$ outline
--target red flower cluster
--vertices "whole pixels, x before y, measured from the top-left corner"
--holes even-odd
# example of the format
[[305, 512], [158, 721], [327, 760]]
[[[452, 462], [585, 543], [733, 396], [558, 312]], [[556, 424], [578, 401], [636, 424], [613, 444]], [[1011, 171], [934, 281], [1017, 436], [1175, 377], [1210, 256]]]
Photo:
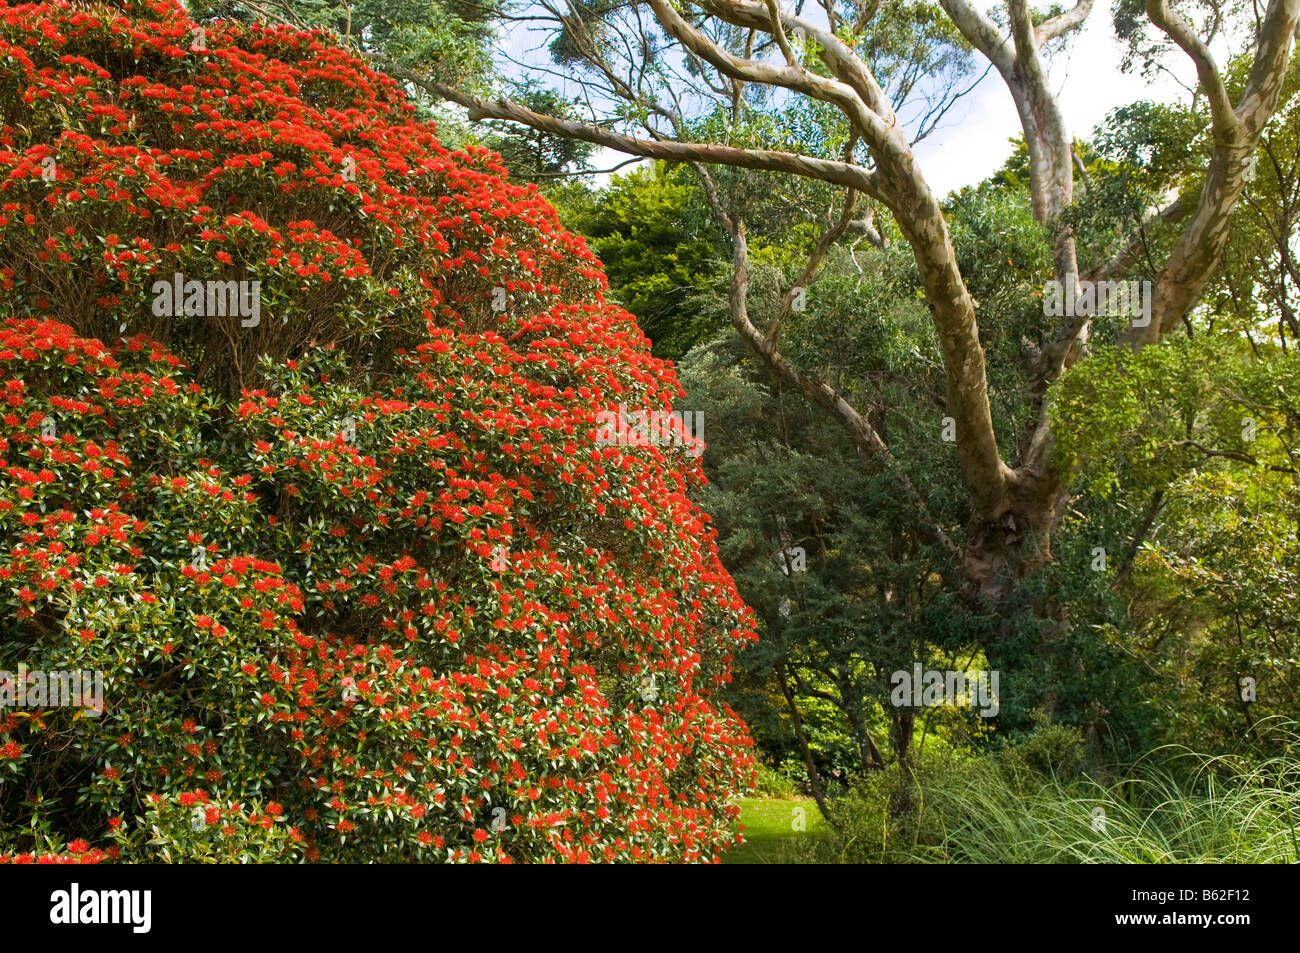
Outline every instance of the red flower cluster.
[[[195, 26], [171, 0], [112, 6], [0, 3], [0, 50], [13, 67], [0, 77], [0, 388], [0, 612], [0, 662], [104, 672], [104, 714], [46, 708], [33, 718], [0, 711], [0, 832], [30, 820], [25, 784], [88, 786], [78, 812], [47, 818], [61, 834], [111, 842], [123, 858], [517, 861], [712, 860], [734, 841], [735, 799], [753, 776], [746, 729], [716, 696], [737, 647], [753, 637], [752, 619], [719, 561], [710, 521], [692, 499], [705, 482], [697, 461], [669, 448], [599, 446], [596, 416], [615, 403], [667, 408], [682, 391], [627, 313], [605, 302], [601, 267], [534, 190], [509, 184], [495, 155], [445, 150], [393, 83], [320, 35], [207, 22], [204, 49], [191, 49]], [[236, 313], [158, 313], [151, 287], [174, 279], [258, 283], [261, 321]]]

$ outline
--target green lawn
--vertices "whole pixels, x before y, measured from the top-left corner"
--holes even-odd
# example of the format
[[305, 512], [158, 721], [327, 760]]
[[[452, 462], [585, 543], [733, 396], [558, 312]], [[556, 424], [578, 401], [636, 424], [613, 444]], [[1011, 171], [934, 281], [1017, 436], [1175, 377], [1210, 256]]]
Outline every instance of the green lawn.
[[[799, 799], [795, 800], [750, 798], [741, 800], [741, 822], [746, 843], [723, 853], [723, 862], [730, 864], [788, 863], [799, 861], [805, 839], [822, 839], [827, 835], [825, 822], [812, 799]], [[802, 809], [805, 831], [795, 830], [796, 809]]]

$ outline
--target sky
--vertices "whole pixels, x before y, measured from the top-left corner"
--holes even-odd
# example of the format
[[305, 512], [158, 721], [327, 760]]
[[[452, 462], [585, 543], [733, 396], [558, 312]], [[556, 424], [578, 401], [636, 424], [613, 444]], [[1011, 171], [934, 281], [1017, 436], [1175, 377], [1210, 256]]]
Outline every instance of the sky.
[[[1191, 94], [1179, 82], [1194, 86], [1196, 73], [1189, 60], [1176, 52], [1166, 60], [1175, 77], [1163, 74], [1151, 85], [1136, 72], [1125, 74], [1120, 71], [1122, 49], [1114, 35], [1108, 3], [1098, 3], [1083, 29], [1074, 35], [1070, 46], [1049, 63], [1049, 71], [1072, 135], [1086, 138], [1114, 107], [1143, 99], [1188, 102]], [[996, 171], [1014, 150], [1009, 140], [1020, 134], [1019, 121], [1009, 92], [997, 71], [991, 69], [983, 81], [948, 113], [939, 129], [914, 148], [921, 168], [932, 188], [940, 195], [979, 182]], [[601, 148], [591, 159], [596, 169], [609, 168], [629, 158], [625, 154]], [[981, 55], [976, 54], [979, 71], [989, 64]], [[608, 176], [595, 176], [596, 183], [603, 185]], [[626, 173], [634, 167], [628, 165], [619, 171]]]

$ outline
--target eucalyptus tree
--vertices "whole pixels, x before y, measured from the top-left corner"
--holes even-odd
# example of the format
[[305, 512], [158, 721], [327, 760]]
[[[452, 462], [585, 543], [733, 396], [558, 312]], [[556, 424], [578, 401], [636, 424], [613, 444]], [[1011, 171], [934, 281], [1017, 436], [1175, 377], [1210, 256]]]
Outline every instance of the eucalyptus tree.
[[[1050, 539], [1069, 501], [1069, 474], [1052, 465], [1051, 393], [1062, 372], [1084, 355], [1096, 320], [1085, 293], [1157, 255], [1148, 310], [1121, 330], [1131, 349], [1155, 346], [1188, 325], [1225, 252], [1233, 218], [1266, 126], [1279, 105], [1296, 27], [1300, 0], [1271, 0], [1263, 11], [1205, 1], [1119, 0], [1115, 21], [1135, 57], [1185, 55], [1198, 78], [1197, 115], [1209, 130], [1210, 152], [1199, 178], [1093, 260], [1081, 262], [1069, 211], [1075, 203], [1079, 161], [1046, 64], [1051, 52], [1095, 14], [1092, 0], [1042, 14], [1024, 0], [1010, 0], [992, 17], [965, 0], [935, 4], [826, 0], [783, 7], [777, 0], [542, 0], [510, 14], [508, 23], [549, 30], [552, 73], [579, 78], [585, 118], [554, 116], [386, 61], [389, 71], [465, 107], [471, 120], [506, 120], [635, 155], [688, 163], [697, 171], [715, 219], [730, 239], [733, 269], [729, 318], [770, 375], [797, 389], [845, 428], [862, 454], [886, 459], [900, 493], [960, 567], [961, 587], [996, 603], [1015, 592], [1018, 580], [1051, 558]], [[783, 351], [782, 328], [828, 247], [850, 231], [873, 227], [862, 206], [887, 211], [914, 258], [928, 312], [941, 347], [945, 385], [943, 416], [950, 420], [970, 514], [963, 531], [932, 517], [925, 498], [872, 419], [815, 369], [798, 365]], [[912, 149], [970, 87], [964, 83], [983, 67], [997, 71], [1016, 106], [1026, 146], [1033, 214], [1050, 241], [1053, 279], [1077, 305], [1041, 325], [1041, 341], [1022, 370], [1027, 412], [1015, 421], [995, 421], [975, 298], [962, 271], [945, 211]], [[725, 200], [717, 181], [727, 167], [798, 176], [837, 190], [836, 204], [803, 272], [772, 307], [751, 301], [747, 208]], [[793, 102], [806, 103], [839, 129], [809, 143], [763, 134], [762, 117]], [[1211, 50], [1215, 42], [1236, 44], [1225, 67]]]

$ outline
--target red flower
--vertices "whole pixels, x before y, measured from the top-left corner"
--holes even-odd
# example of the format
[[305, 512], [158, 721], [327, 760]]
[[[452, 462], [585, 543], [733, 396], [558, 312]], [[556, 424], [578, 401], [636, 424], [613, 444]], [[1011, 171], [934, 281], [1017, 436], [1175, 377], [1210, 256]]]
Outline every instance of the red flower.
[[[377, 74], [352, 52], [293, 29], [210, 22], [205, 55], [189, 51], [194, 24], [173, 0], [123, 5], [118, 16], [42, 1], [4, 8], [0, 30], [26, 120], [0, 146], [1, 211], [0, 334], [2, 524], [0, 577], [18, 597], [1, 623], [27, 633], [43, 606], [81, 605], [79, 652], [105, 668], [106, 684], [130, 696], [152, 658], [164, 683], [131, 727], [98, 735], [93, 717], [69, 723], [96, 797], [119, 831], [141, 799], [168, 824], [188, 824], [192, 804], [263, 859], [415, 859], [455, 844], [454, 860], [708, 859], [733, 840], [734, 798], [749, 782], [749, 738], [719, 697], [732, 651], [755, 637], [752, 620], [719, 560], [712, 525], [693, 502], [704, 475], [691, 457], [597, 445], [594, 413], [618, 402], [661, 408], [683, 395], [670, 365], [653, 358], [631, 315], [603, 301], [606, 279], [583, 241], [567, 233], [537, 191], [508, 182], [499, 158], [480, 148], [451, 153], [416, 116], [399, 83]], [[259, 279], [265, 292], [260, 327], [243, 327], [235, 314], [154, 321], [152, 285], [180, 273], [187, 279]], [[282, 785], [260, 815], [177, 790], [202, 778], [216, 790], [264, 790], [269, 759], [288, 759], [302, 786]], [[44, 316], [87, 308], [87, 326], [210, 335], [208, 343], [185, 339], [194, 367], [141, 333], [108, 347]], [[478, 823], [490, 802], [520, 803], [510, 826], [524, 833], [508, 858]], [[640, 670], [662, 673], [662, 705], [612, 703]], [[196, 570], [189, 551], [211, 538], [230, 555]], [[237, 341], [240, 354], [269, 353], [270, 366], [257, 369], [211, 341]], [[121, 837], [129, 862], [158, 857], [145, 839]], [[63, 156], [56, 182], [40, 183], [38, 156]], [[383, 378], [355, 357], [376, 341]], [[45, 757], [8, 740], [0, 758]], [[491, 568], [497, 545], [509, 550], [510, 573]], [[304, 348], [298, 328], [339, 349]], [[593, 671], [595, 657], [617, 659], [626, 670]], [[345, 155], [356, 163], [355, 183], [341, 177]], [[494, 309], [494, 288], [507, 291], [508, 309]], [[190, 616], [205, 639], [174, 625]], [[19, 729], [0, 715], [2, 738]]]

